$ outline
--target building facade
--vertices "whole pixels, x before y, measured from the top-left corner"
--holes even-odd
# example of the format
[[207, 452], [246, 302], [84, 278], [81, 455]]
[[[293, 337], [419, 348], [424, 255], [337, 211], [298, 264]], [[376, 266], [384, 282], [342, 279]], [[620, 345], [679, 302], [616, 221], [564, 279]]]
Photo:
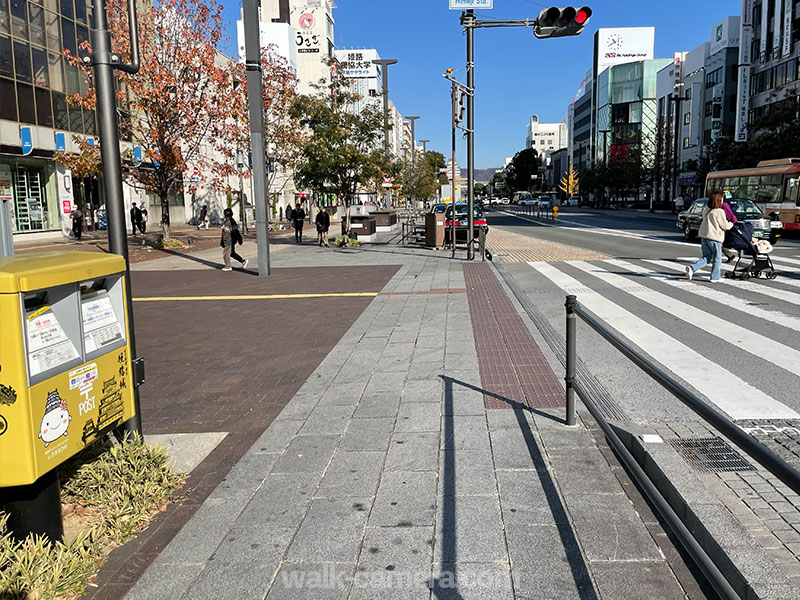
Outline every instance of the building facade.
[[[767, 114], [771, 107], [782, 103], [796, 101], [800, 91], [800, 0], [746, 0], [743, 4], [743, 11], [751, 6], [752, 39], [750, 48], [749, 87], [749, 105], [747, 109], [747, 125]], [[744, 14], [741, 22], [748, 22]]]
[[531, 116], [527, 131], [526, 147], [535, 149], [540, 156], [548, 155], [553, 151], [567, 146], [567, 129], [565, 123], [540, 123], [538, 115]]

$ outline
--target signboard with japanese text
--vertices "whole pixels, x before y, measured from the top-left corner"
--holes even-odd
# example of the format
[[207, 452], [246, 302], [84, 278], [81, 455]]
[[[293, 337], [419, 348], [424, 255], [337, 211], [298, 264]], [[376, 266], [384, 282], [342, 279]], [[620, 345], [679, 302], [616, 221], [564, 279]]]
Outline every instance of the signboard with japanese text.
[[712, 55], [726, 48], [733, 47], [738, 47], [740, 37], [740, 19], [737, 15], [733, 17], [728, 17], [712, 29], [711, 42], [709, 54]]
[[753, 0], [742, 0], [741, 9], [740, 39], [739, 50], [739, 69], [737, 95], [736, 127], [735, 138], [737, 142], [745, 142], [748, 138], [747, 122], [748, 118], [750, 95], [750, 65], [752, 60], [751, 51], [751, 45], [753, 37]]
[[784, 2], [783, 31], [782, 57], [788, 57], [791, 53], [792, 28], [793, 16], [793, 2], [786, 0]]
[[339, 71], [345, 78], [370, 78], [377, 77], [379, 66], [371, 62], [380, 58], [376, 49], [355, 49], [353, 50], [335, 50], [335, 56], [339, 64]]
[[489, 9], [493, 9], [493, 0], [449, 0], [449, 10]]
[[291, 12], [291, 24], [295, 31], [296, 38], [297, 54], [305, 54], [327, 52], [327, 40], [325, 31], [327, 14], [322, 8], [308, 3], [304, 6], [295, 6]]

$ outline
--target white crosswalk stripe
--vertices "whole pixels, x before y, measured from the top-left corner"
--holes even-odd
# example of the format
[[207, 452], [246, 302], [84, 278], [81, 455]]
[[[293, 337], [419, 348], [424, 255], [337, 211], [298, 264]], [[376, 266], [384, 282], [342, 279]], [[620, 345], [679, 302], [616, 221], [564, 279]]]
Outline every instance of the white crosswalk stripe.
[[[604, 263], [656, 280], [690, 294], [714, 301], [753, 317], [761, 318], [800, 332], [800, 318], [777, 311], [766, 310], [746, 300], [712, 287], [700, 285], [670, 276], [654, 272], [646, 267], [622, 260], [608, 260]], [[651, 261], [655, 263], [665, 261]]]
[[[800, 287], [800, 280], [788, 277], [780, 277], [780, 267], [776, 267], [780, 283], [786, 285], [794, 287]], [[722, 271], [728, 271], [733, 270], [735, 266], [735, 261], [734, 263], [722, 265]], [[698, 258], [686, 257], [681, 257], [677, 260], [689, 262], [691, 264], [695, 262]], [[742, 262], [743, 265], [748, 264], [749, 258], [745, 258]], [[705, 267], [706, 272], [710, 272], [710, 267]], [[763, 281], [770, 281], [768, 280], [762, 280]]]
[[795, 259], [776, 255], [771, 255], [773, 262], [783, 263], [787, 263], [791, 265], [800, 265], [800, 260]]
[[[581, 303], [632, 342], [698, 391], [732, 418], [742, 420], [765, 419], [800, 419], [800, 414], [678, 340], [577, 280], [554, 264], [543, 263], [528, 264], [565, 292], [577, 294]], [[705, 331], [709, 331], [713, 321], [713, 327], [722, 326], [719, 319], [707, 313], [688, 315], [697, 312], [696, 308], [639, 285], [624, 277], [602, 270], [589, 263], [569, 263], [591, 275], [598, 277], [616, 289], [637, 297], [689, 322]], [[748, 330], [725, 323], [727, 335], [734, 335], [727, 340], [744, 339], [744, 349], [755, 353], [766, 351], [771, 359], [777, 357], [783, 367], [795, 374], [800, 368], [800, 362], [796, 357], [794, 364], [786, 358], [778, 357], [780, 345], [797, 357], [797, 351], [767, 339]]]

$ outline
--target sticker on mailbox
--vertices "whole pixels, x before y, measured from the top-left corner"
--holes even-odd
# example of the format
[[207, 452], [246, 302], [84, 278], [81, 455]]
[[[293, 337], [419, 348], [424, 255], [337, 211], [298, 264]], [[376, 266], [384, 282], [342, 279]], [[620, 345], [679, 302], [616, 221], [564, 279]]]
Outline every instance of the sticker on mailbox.
[[69, 424], [72, 418], [69, 413], [67, 404], [59, 395], [57, 389], [48, 394], [46, 402], [44, 415], [40, 427], [39, 437], [44, 442], [45, 448], [61, 437], [67, 437]]

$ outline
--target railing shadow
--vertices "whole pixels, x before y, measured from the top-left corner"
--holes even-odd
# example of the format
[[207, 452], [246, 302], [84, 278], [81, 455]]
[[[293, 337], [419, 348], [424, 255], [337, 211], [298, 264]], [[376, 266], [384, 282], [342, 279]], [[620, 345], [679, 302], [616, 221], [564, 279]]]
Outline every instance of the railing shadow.
[[[445, 409], [442, 434], [451, 440], [454, 432], [454, 406], [453, 389], [455, 385], [482, 393], [507, 403], [513, 411], [528, 449], [563, 546], [576, 587], [580, 600], [599, 600], [592, 585], [588, 568], [580, 552], [577, 537], [569, 521], [567, 513], [526, 416], [524, 412], [529, 411], [542, 417], [561, 422], [561, 420], [513, 400], [447, 376], [442, 376], [445, 386]], [[463, 596], [459, 590], [457, 567], [458, 559], [465, 561], [470, 557], [457, 557], [456, 517], [457, 512], [455, 448], [453, 444], [445, 444], [442, 471], [442, 557], [451, 570], [432, 578], [430, 584], [434, 598], [438, 600], [462, 600]]]

